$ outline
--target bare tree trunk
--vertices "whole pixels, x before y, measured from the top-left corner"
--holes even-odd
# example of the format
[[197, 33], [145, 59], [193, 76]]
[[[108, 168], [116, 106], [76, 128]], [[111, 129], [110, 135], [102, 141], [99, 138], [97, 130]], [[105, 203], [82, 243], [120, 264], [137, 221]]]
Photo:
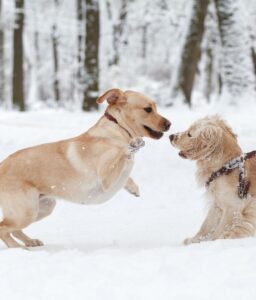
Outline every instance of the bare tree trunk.
[[252, 46], [251, 51], [252, 58], [254, 69], [254, 73], [256, 76], [256, 52], [254, 48]]
[[2, 19], [2, 0], [0, 0], [0, 102], [3, 103], [5, 99], [5, 71], [4, 54], [4, 29]]
[[[57, 26], [55, 23], [52, 28], [52, 40], [53, 54], [54, 72], [54, 84], [53, 82], [54, 88], [54, 95], [55, 101], [59, 102], [60, 98], [59, 83], [59, 78], [58, 80], [59, 73], [58, 54], [58, 45]], [[59, 0], [55, 0], [55, 5], [57, 11], [59, 3], [58, 1]]]
[[[127, 16], [127, 0], [122, 0], [121, 2], [121, 6], [118, 20], [114, 23], [113, 28], [113, 50], [114, 54], [112, 59], [109, 64], [110, 66], [112, 65], [116, 65], [119, 63], [120, 57], [120, 41], [122, 37], [126, 20]], [[107, 5], [109, 12], [110, 10], [110, 4], [108, 0]]]
[[244, 16], [242, 0], [215, 0], [220, 35], [222, 47], [221, 66], [223, 85], [231, 96], [228, 101], [232, 104], [237, 102], [235, 99], [239, 100], [242, 94], [254, 90], [255, 84], [254, 70], [252, 61], [251, 42], [248, 28], [245, 24], [244, 20], [242, 20]]
[[37, 87], [37, 94], [40, 100], [46, 100], [47, 98], [44, 92], [43, 84], [42, 84], [40, 79], [41, 79], [39, 73], [40, 75], [41, 61], [40, 49], [39, 40], [39, 32], [38, 27], [36, 24], [36, 29], [34, 34], [34, 38], [35, 56], [35, 72]]
[[197, 85], [200, 89], [200, 80], [203, 87], [202, 91], [204, 96], [209, 103], [213, 95], [215, 99], [219, 96], [220, 82], [219, 79], [219, 45], [220, 41], [217, 21], [217, 17], [215, 5], [213, 1], [209, 3], [207, 15], [205, 22], [206, 24], [205, 32], [202, 43], [202, 52], [201, 59], [202, 63], [201, 65], [199, 81], [198, 80], [199, 85]]
[[83, 55], [82, 54], [82, 44], [83, 36], [81, 30], [82, 24], [84, 20], [84, 16], [85, 4], [83, 1], [84, 0], [77, 0], [77, 17], [79, 24], [78, 41], [78, 54], [79, 72], [79, 76], [81, 72], [82, 59]]
[[207, 48], [206, 53], [207, 58], [206, 65], [206, 79], [205, 94], [207, 101], [210, 102], [210, 97], [212, 92], [213, 78], [212, 79], [213, 75], [213, 55], [211, 47]]
[[84, 64], [86, 86], [84, 91], [83, 104], [83, 110], [89, 111], [98, 107], [96, 101], [98, 96], [99, 84], [99, 38], [100, 30], [99, 8], [99, 4], [98, 0], [86, 0], [86, 28], [85, 51], [85, 66]]
[[193, 0], [192, 14], [189, 28], [188, 32], [183, 48], [182, 52], [181, 61], [178, 71], [177, 78], [174, 79], [175, 81], [173, 85], [173, 92], [174, 96], [180, 92], [183, 94], [184, 99], [187, 104], [191, 105], [191, 97], [194, 81], [196, 75], [198, 63], [200, 59], [201, 51], [201, 44], [204, 31], [204, 24], [208, 6], [209, 0]]
[[54, 25], [52, 29], [52, 38], [53, 54], [54, 72], [54, 93], [55, 101], [59, 101], [60, 99], [59, 88], [58, 71], [59, 70], [58, 63], [58, 43], [56, 35], [56, 25]]
[[147, 35], [149, 23], [147, 21], [142, 27], [142, 58], [146, 59], [147, 53]]
[[39, 68], [41, 61], [39, 46], [39, 32], [37, 29], [34, 34], [34, 45], [35, 49], [36, 63], [36, 68]]
[[23, 35], [24, 13], [24, 0], [16, 0], [15, 3], [16, 13], [15, 11], [16, 17], [16, 22], [14, 30], [13, 41], [13, 96], [12, 94], [13, 101], [13, 105], [18, 107], [22, 111], [26, 110], [25, 109], [23, 78], [23, 41]]
[[84, 29], [85, 15], [85, 11], [86, 5], [85, 0], [77, 0], [77, 10], [78, 30], [78, 41], [77, 60], [78, 61], [77, 76], [78, 88], [79, 94], [83, 94], [85, 84], [84, 81], [84, 48], [83, 50], [84, 36], [82, 30], [83, 27]]

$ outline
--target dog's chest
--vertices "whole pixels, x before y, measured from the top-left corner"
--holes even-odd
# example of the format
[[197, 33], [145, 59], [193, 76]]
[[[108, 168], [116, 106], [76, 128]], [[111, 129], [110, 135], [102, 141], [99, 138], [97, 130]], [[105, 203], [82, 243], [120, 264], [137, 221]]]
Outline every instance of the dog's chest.
[[[71, 201], [83, 204], [99, 204], [107, 201], [111, 199], [114, 195], [119, 190], [124, 187], [130, 175], [134, 163], [133, 159], [125, 159], [123, 167], [118, 174], [117, 179], [113, 181], [107, 189], [103, 188], [102, 179], [98, 176], [96, 172], [89, 172], [85, 171], [85, 176], [82, 176], [79, 183], [74, 183], [76, 187]], [[111, 168], [109, 172], [108, 176], [111, 176]]]
[[208, 196], [214, 201], [217, 206], [221, 208], [230, 207], [236, 207], [241, 205], [242, 203], [241, 199], [238, 196], [238, 187], [236, 183], [232, 184], [231, 183], [226, 177], [223, 177], [219, 178], [213, 182], [211, 184], [207, 192]]

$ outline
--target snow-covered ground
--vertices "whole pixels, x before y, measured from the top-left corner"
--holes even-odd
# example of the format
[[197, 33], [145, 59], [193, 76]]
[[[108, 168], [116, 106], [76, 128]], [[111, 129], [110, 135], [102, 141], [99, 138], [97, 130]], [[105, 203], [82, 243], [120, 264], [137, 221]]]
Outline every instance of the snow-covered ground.
[[[182, 160], [177, 154], [177, 150], [171, 147], [167, 135], [159, 141], [146, 140], [146, 146], [137, 154], [133, 177], [140, 187], [142, 197], [136, 198], [122, 190], [109, 202], [96, 206], [82, 206], [60, 201], [52, 215], [41, 222], [33, 224], [25, 230], [31, 236], [44, 240], [45, 246], [27, 251], [19, 249], [7, 249], [1, 242], [0, 247], [0, 299], [87, 300], [132, 300], [221, 299], [256, 299], [256, 239], [222, 240], [183, 247], [182, 241], [196, 232], [200, 225], [206, 211], [206, 203], [203, 198], [203, 191], [197, 188], [194, 176], [195, 166], [193, 162]], [[84, 131], [98, 119], [101, 113], [89, 114], [45, 111], [22, 113], [0, 113], [0, 160], [20, 148], [73, 136]], [[245, 152], [256, 148], [256, 139], [255, 110], [230, 109], [222, 114], [239, 135], [239, 140]], [[162, 112], [174, 123], [170, 132], [183, 130], [194, 120], [206, 114], [207, 110], [193, 111], [171, 108]]]

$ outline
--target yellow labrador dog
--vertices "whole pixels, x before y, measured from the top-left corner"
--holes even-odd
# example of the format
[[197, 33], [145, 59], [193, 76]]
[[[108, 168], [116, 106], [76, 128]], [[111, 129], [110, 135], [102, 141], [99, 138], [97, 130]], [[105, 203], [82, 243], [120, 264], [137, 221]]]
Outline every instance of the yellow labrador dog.
[[184, 132], [171, 135], [170, 138], [172, 145], [180, 150], [179, 155], [184, 158], [197, 161], [197, 177], [199, 184], [206, 186], [207, 190], [206, 196], [211, 200], [208, 214], [198, 233], [193, 238], [189, 238], [184, 241], [187, 244], [200, 242], [206, 240], [213, 240], [221, 238], [236, 238], [252, 236], [255, 234], [256, 226], [256, 150], [249, 153], [243, 153], [237, 142], [237, 138], [230, 127], [218, 116], [212, 116], [197, 121], [193, 124]]
[[44, 245], [40, 240], [28, 238], [21, 230], [28, 225], [49, 215], [55, 207], [55, 197], [82, 204], [97, 204], [108, 200], [120, 189], [124, 187], [134, 195], [139, 196], [139, 191], [137, 186], [129, 176], [134, 162], [133, 155], [144, 143], [141, 137], [147, 137], [158, 139], [162, 137], [164, 131], [168, 130], [171, 124], [168, 120], [157, 113], [155, 103], [149, 98], [139, 93], [132, 91], [124, 92], [118, 89], [113, 89], [108, 91], [97, 100], [98, 104], [106, 100], [109, 104], [105, 113], [93, 127], [79, 136], [69, 139], [24, 149], [11, 155], [0, 164], [0, 204], [3, 214], [3, 219], [0, 223], [0, 237], [8, 247], [22, 247], [13, 237], [20, 240], [27, 246], [37, 246]]

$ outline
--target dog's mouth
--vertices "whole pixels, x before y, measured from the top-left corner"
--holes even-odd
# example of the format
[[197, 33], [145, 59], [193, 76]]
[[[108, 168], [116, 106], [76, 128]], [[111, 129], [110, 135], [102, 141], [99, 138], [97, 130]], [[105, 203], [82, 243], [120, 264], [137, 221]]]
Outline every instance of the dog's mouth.
[[163, 135], [163, 133], [161, 132], [156, 131], [149, 127], [145, 125], [143, 125], [143, 126], [149, 134], [150, 136], [151, 137], [155, 139], [160, 139]]
[[187, 159], [187, 155], [185, 151], [180, 151], [179, 154], [179, 156], [183, 158], [183, 159]]

